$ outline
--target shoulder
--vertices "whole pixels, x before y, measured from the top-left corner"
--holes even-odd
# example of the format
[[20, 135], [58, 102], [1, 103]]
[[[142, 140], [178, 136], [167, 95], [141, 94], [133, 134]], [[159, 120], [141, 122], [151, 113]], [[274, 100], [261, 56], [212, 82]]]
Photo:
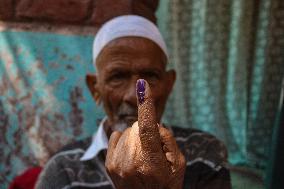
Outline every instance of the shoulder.
[[186, 159], [186, 167], [185, 178], [189, 178], [184, 180], [184, 188], [221, 188], [231, 189], [230, 172], [227, 166], [227, 160], [228, 156], [226, 147], [222, 141], [218, 139], [214, 136], [206, 132], [195, 129], [188, 128], [170, 127], [172, 131], [178, 145], [180, 149], [184, 155]]
[[53, 155], [49, 160], [45, 166], [45, 170], [49, 169], [50, 170], [54, 170], [58, 171], [58, 169], [63, 169], [71, 165], [73, 165], [80, 162], [79, 160], [84, 153], [87, 147], [87, 142], [88, 144], [89, 139], [83, 139], [85, 140], [81, 140], [70, 143], [64, 146]]
[[85, 139], [72, 142], [64, 146], [53, 155], [50, 159], [45, 166], [46, 167], [50, 167], [51, 165], [55, 166], [55, 165], [63, 168], [71, 164], [78, 163], [80, 162], [80, 159], [87, 149], [91, 142], [91, 137]]
[[37, 182], [37, 188], [43, 189], [48, 188], [48, 189], [53, 188], [63, 188], [70, 185], [74, 182], [77, 182], [79, 178], [82, 180], [88, 177], [81, 177], [85, 172], [89, 174], [89, 164], [79, 160], [84, 154], [89, 142], [88, 143], [89, 139], [85, 139], [71, 143], [65, 146], [52, 156], [44, 167], [41, 173]]
[[80, 140], [75, 141], [68, 144], [62, 147], [56, 154], [63, 151], [68, 151], [72, 150], [71, 151], [75, 149], [79, 149], [86, 150], [88, 148], [92, 141], [92, 139], [93, 138], [90, 137]]
[[209, 163], [209, 162], [217, 166], [220, 165], [220, 166], [224, 166], [228, 163], [227, 162], [228, 155], [226, 147], [224, 143], [211, 134], [196, 129], [175, 127], [173, 126], [174, 127], [170, 127], [172, 131], [178, 145], [185, 156], [187, 161], [187, 164], [192, 164], [195, 162], [199, 161], [203, 161]]

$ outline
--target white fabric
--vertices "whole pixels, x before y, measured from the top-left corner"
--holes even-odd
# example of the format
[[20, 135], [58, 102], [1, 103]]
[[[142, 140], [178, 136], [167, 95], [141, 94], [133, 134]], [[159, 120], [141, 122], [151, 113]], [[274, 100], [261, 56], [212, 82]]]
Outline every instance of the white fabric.
[[94, 134], [93, 139], [91, 144], [80, 159], [81, 161], [85, 161], [90, 160], [97, 156], [100, 151], [108, 148], [108, 139], [104, 129], [104, 123], [106, 120], [106, 118], [104, 118], [101, 122], [96, 133]]
[[125, 37], [143, 37], [148, 39], [156, 43], [162, 50], [168, 58], [168, 52], [165, 43], [157, 26], [150, 21], [140, 16], [132, 15], [123, 15], [125, 16], [120, 16], [113, 19], [105, 23], [101, 28], [96, 35], [93, 45], [93, 59], [94, 65], [99, 54], [106, 45], [113, 40], [118, 38]]

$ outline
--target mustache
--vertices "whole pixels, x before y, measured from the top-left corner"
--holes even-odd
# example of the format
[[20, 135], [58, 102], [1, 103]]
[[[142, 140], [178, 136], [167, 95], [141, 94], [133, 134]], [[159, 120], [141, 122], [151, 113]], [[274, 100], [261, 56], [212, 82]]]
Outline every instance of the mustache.
[[117, 114], [119, 118], [123, 118], [127, 116], [133, 116], [137, 117], [138, 116], [138, 112], [137, 107], [126, 103], [122, 103], [119, 107], [118, 109], [118, 113]]
[[122, 132], [127, 128], [131, 126], [133, 123], [133, 118], [127, 118], [128, 116], [137, 118], [138, 116], [138, 112], [137, 107], [126, 103], [122, 103], [119, 107], [116, 115], [117, 115], [118, 120], [113, 126], [113, 130], [119, 131]]

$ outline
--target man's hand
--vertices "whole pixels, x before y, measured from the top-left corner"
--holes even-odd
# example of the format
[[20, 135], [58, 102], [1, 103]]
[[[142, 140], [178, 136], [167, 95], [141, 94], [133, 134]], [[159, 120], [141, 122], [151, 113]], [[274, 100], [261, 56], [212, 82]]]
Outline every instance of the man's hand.
[[[131, 128], [126, 129], [123, 133], [117, 132], [113, 132], [110, 138], [105, 165], [108, 172], [116, 188], [121, 189], [135, 188], [140, 189], [159, 189], [182, 189], [185, 169], [185, 159], [178, 147], [174, 138], [167, 129], [157, 124], [154, 102], [151, 97], [151, 92], [148, 83], [144, 80], [138, 80], [137, 84], [138, 92], [137, 99], [138, 97], [138, 121], [133, 124]], [[144, 94], [143, 91], [143, 83], [144, 85]]]

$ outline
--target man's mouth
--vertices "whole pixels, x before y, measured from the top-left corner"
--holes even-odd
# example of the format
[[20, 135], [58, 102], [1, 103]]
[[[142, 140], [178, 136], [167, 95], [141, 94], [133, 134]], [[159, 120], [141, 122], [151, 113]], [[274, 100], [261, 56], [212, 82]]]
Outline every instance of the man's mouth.
[[128, 127], [132, 126], [133, 123], [138, 120], [138, 116], [137, 107], [133, 106], [130, 105], [126, 103], [122, 103], [119, 107], [117, 114], [118, 122], [125, 123], [126, 123]]
[[118, 117], [120, 117], [120, 120], [133, 120], [137, 121], [138, 117], [137, 115], [123, 115]]
[[138, 120], [138, 116], [136, 115], [121, 115], [120, 117], [119, 115], [119, 120], [126, 123], [128, 126], [131, 126], [134, 122]]

